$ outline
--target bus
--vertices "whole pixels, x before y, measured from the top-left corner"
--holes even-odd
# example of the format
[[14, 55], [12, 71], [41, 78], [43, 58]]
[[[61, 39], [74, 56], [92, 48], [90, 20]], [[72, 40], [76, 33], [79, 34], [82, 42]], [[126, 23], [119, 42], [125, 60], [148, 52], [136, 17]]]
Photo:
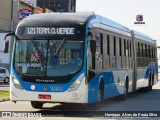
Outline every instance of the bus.
[[[146, 91], [151, 91], [153, 85], [157, 82], [158, 74], [156, 48], [157, 50], [156, 41], [146, 35], [136, 31], [131, 30], [124, 26], [111, 20], [95, 14], [93, 13], [46, 13], [42, 14], [35, 14], [30, 16], [19, 22], [15, 33], [8, 33], [5, 37], [5, 44], [4, 53], [8, 52], [9, 41], [7, 40], [7, 36], [14, 36], [13, 48], [11, 65], [10, 86], [10, 98], [12, 102], [21, 101], [30, 101], [33, 108], [42, 108], [44, 103], [68, 103], [93, 104], [97, 105], [102, 100], [117, 96], [120, 96], [123, 100], [126, 99], [128, 93], [135, 91], [142, 88]], [[75, 56], [79, 60], [78, 64], [69, 61]]]

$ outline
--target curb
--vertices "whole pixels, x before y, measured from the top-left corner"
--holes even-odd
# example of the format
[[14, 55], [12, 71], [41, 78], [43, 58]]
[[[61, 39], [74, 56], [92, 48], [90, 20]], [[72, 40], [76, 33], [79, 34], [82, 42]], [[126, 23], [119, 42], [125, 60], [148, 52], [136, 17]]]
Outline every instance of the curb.
[[0, 98], [0, 102], [7, 101], [11, 100], [10, 99], [9, 97], [7, 98]]

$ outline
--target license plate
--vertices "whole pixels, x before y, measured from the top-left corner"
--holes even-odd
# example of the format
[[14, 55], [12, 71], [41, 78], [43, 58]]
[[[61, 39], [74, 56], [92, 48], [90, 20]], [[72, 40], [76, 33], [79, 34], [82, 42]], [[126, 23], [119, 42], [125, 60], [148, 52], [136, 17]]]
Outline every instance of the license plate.
[[51, 99], [51, 95], [41, 94], [39, 94], [38, 97], [40, 99]]

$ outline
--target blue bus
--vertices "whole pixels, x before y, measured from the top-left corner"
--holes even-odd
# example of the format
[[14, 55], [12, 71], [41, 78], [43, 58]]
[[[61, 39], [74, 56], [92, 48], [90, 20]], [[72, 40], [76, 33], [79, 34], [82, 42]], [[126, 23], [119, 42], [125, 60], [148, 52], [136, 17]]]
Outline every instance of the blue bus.
[[5, 37], [5, 47], [4, 52], [7, 53], [8, 49], [9, 41], [6, 40], [7, 36], [14, 36], [14, 40], [11, 65], [10, 86], [10, 98], [12, 102], [21, 101], [31, 101], [32, 108], [42, 108], [44, 103], [77, 103], [88, 104], [95, 103], [96, 106], [101, 101], [108, 98], [119, 96], [123, 99], [127, 98], [127, 94], [142, 88], [146, 91], [151, 91], [153, 86], [157, 81], [158, 75], [156, 41], [146, 35], [136, 31], [128, 29], [128, 28], [111, 20], [95, 14], [89, 13], [48, 13], [43, 14], [34, 14], [19, 22], [15, 33], [8, 33]]

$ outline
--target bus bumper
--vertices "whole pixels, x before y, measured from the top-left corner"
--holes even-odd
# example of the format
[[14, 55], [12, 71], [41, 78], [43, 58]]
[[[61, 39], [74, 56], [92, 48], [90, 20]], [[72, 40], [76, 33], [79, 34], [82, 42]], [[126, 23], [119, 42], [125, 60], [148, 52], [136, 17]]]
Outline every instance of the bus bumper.
[[68, 92], [69, 91], [61, 92], [41, 92], [31, 91], [27, 91], [24, 89], [20, 89], [14, 86], [13, 82], [11, 80], [10, 87], [11, 85], [10, 90], [10, 100], [13, 101], [38, 101], [46, 103], [48, 102], [63, 103], [88, 103], [88, 87], [85, 83], [85, 81], [82, 82], [82, 83], [77, 90]]

